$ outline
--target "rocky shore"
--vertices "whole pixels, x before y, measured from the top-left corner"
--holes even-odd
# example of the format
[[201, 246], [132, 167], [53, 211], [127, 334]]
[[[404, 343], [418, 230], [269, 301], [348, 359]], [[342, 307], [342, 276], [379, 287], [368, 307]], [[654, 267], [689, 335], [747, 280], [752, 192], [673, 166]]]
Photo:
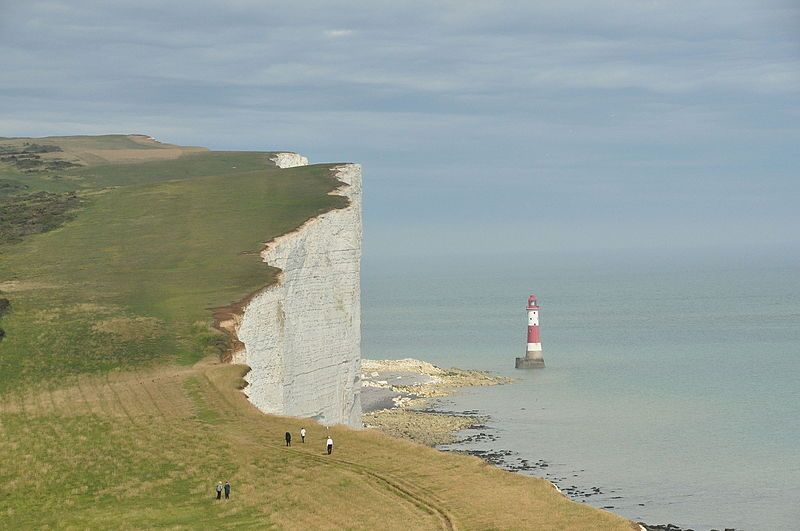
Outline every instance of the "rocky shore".
[[513, 381], [508, 378], [495, 376], [485, 372], [452, 368], [444, 369], [416, 359], [396, 360], [362, 360], [362, 388], [361, 395], [363, 414], [362, 419], [365, 427], [380, 430], [392, 436], [416, 441], [429, 446], [434, 446], [455, 442], [457, 432], [470, 428], [479, 428], [487, 419], [471, 412], [443, 412], [432, 409], [432, 402], [437, 398], [448, 396], [459, 388], [505, 384]]
[[[616, 489], [597, 486], [582, 487], [572, 484], [583, 470], [551, 472], [551, 464], [543, 459], [530, 462], [510, 451], [499, 449], [464, 449], [463, 443], [493, 442], [497, 438], [486, 424], [490, 419], [476, 411], [445, 411], [434, 408], [436, 399], [447, 396], [464, 387], [499, 385], [511, 383], [512, 379], [493, 375], [486, 372], [453, 368], [446, 369], [415, 359], [396, 360], [362, 360], [361, 370], [362, 384], [361, 397], [363, 413], [362, 418], [365, 427], [379, 430], [392, 436], [406, 439], [442, 449], [476, 456], [497, 467], [517, 473], [535, 475], [551, 481], [563, 494], [576, 501], [585, 503], [591, 501], [597, 506], [612, 511], [618, 509], [617, 504], [622, 498]], [[641, 531], [693, 531], [693, 529], [672, 524], [653, 524], [635, 522]], [[732, 528], [722, 527], [718, 531], [736, 531]], [[465, 435], [462, 430], [472, 430]]]
[[[683, 528], [673, 524], [663, 524], [655, 525], [647, 524], [643, 522], [638, 522], [638, 524], [642, 530], [647, 531], [695, 531], [690, 528]], [[724, 531], [738, 531], [734, 528], [724, 528]], [[723, 530], [713, 528], [709, 531], [721, 531]]]

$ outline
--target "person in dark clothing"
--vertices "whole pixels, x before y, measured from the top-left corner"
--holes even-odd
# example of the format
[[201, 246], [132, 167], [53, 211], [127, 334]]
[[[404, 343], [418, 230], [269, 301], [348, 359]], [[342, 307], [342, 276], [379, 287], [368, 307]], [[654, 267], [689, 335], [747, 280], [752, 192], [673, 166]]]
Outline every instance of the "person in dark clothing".
[[223, 486], [222, 481], [218, 482], [215, 488], [216, 490], [216, 499], [219, 500], [221, 499], [221, 495], [223, 490]]
[[286, 446], [288, 447], [291, 446], [291, 434], [290, 432], [286, 432], [285, 435]]
[[224, 485], [224, 489], [225, 499], [229, 499], [230, 495], [231, 487], [230, 482], [226, 480], [225, 484]]

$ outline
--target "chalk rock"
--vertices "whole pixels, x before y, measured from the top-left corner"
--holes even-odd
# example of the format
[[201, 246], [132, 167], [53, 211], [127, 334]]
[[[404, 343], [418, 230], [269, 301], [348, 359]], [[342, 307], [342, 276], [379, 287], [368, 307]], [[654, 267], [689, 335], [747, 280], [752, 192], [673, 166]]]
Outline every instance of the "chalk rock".
[[279, 152], [274, 154], [269, 158], [278, 168], [288, 168], [308, 165], [308, 158], [293, 152]]
[[[332, 172], [343, 184], [335, 193], [347, 196], [351, 202], [346, 208], [329, 211], [309, 221], [296, 231], [273, 240], [261, 254], [265, 262], [282, 270], [279, 281], [253, 298], [245, 308], [236, 333], [245, 347], [234, 358], [234, 362], [247, 364], [252, 370], [244, 377], [248, 385], [244, 391], [252, 403], [265, 412], [287, 416], [312, 417], [325, 424], [344, 424], [361, 427], [360, 316], [360, 266], [362, 231], [361, 204], [361, 167], [355, 163], [333, 167]], [[280, 164], [290, 159], [279, 159]]]

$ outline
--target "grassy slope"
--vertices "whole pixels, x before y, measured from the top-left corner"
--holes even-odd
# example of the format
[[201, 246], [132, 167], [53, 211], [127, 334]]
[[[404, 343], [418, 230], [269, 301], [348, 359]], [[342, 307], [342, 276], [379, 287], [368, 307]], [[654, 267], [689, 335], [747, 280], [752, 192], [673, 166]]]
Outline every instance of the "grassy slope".
[[12, 300], [14, 312], [2, 320], [8, 337], [0, 345], [0, 392], [20, 382], [36, 381], [165, 359], [198, 360], [208, 335], [209, 308], [228, 304], [271, 282], [274, 274], [254, 256], [269, 239], [296, 227], [312, 216], [343, 203], [343, 198], [325, 195], [337, 186], [323, 165], [278, 171], [265, 169], [265, 154], [210, 153], [190, 156], [183, 160], [87, 168], [71, 172], [71, 181], [86, 191], [87, 207], [65, 227], [1, 249], [0, 278], [20, 281], [18, 287], [34, 286], [5, 296]]
[[[312, 215], [343, 205], [343, 198], [327, 195], [336, 185], [324, 165], [278, 171], [267, 166], [265, 153], [188, 153], [178, 160], [147, 160], [146, 152], [137, 164], [108, 164], [107, 149], [132, 149], [127, 137], [100, 137], [95, 147], [90, 138], [48, 139], [70, 152], [73, 146], [106, 156], [105, 163], [49, 175], [0, 170], [0, 178], [23, 180], [32, 189], [80, 191], [87, 203], [76, 220], [55, 231], [27, 238], [23, 243], [0, 247], [0, 289], [13, 303], [13, 312], [1, 320], [8, 337], [0, 343], [0, 480], [0, 527], [274, 526], [279, 527], [455, 527], [629, 528], [623, 519], [567, 501], [546, 484], [494, 469], [473, 458], [446, 455], [376, 434], [335, 428], [336, 452], [332, 459], [322, 455], [323, 429], [308, 422], [310, 445], [286, 449], [280, 444], [284, 430], [298, 431], [301, 421], [260, 415], [236, 389], [243, 369], [210, 361], [207, 347], [220, 339], [209, 329], [210, 309], [238, 299], [273, 280], [275, 272], [261, 264], [256, 253], [264, 241], [297, 227]], [[210, 499], [212, 483], [227, 478], [234, 484], [234, 501], [217, 504]]]

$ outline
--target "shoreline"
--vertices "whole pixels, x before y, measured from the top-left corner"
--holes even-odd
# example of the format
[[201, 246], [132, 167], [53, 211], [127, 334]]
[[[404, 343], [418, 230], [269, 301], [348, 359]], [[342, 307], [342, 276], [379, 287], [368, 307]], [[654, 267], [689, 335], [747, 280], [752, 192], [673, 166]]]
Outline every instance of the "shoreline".
[[[365, 428], [378, 430], [392, 437], [414, 441], [447, 453], [459, 453], [477, 457], [490, 465], [513, 473], [538, 477], [550, 482], [554, 488], [573, 501], [585, 503], [592, 497], [609, 493], [599, 487], [579, 488], [572, 485], [559, 489], [558, 482], [567, 478], [553, 477], [547, 470], [550, 464], [542, 458], [534, 462], [518, 457], [510, 450], [464, 450], [445, 447], [472, 442], [496, 440], [487, 424], [491, 418], [476, 411], [445, 411], [436, 408], [437, 399], [449, 396], [462, 388], [512, 384], [515, 380], [482, 371], [453, 368], [445, 369], [421, 360], [407, 358], [399, 360], [362, 360], [361, 375], [362, 422]], [[688, 528], [673, 524], [653, 524], [631, 520], [641, 531], [692, 531]], [[613, 511], [615, 506], [596, 506], [601, 509]], [[459, 436], [464, 430], [474, 430], [474, 434]], [[720, 527], [726, 531], [736, 531], [729, 527]]]

